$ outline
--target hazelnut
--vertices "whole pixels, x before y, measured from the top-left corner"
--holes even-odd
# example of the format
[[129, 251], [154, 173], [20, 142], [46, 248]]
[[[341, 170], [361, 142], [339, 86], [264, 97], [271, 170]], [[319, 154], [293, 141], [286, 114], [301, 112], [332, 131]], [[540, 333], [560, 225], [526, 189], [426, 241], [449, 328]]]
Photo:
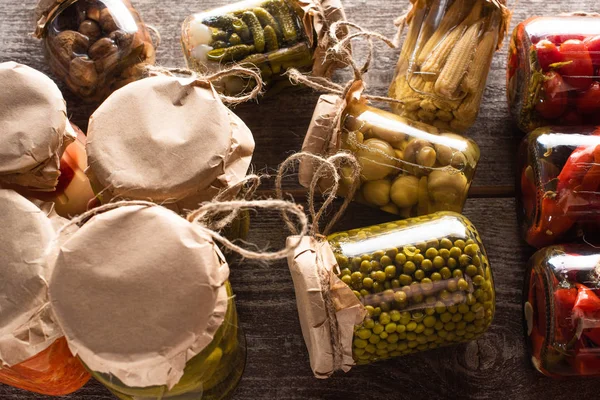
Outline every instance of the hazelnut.
[[86, 53], [89, 47], [89, 39], [85, 36], [78, 32], [70, 30], [59, 32], [55, 37], [50, 37], [48, 40], [49, 45], [53, 50], [61, 64], [67, 67], [73, 58], [79, 55]]
[[78, 31], [89, 38], [91, 42], [96, 42], [100, 37], [102, 32], [100, 27], [97, 22], [92, 20], [88, 19], [80, 23]]
[[105, 8], [100, 11], [100, 16], [99, 23], [102, 29], [107, 33], [112, 32], [118, 29], [119, 29], [119, 27], [113, 17], [109, 9]]
[[92, 87], [96, 84], [98, 79], [98, 75], [96, 70], [95, 63], [87, 57], [76, 57], [71, 61], [70, 66], [70, 73], [69, 77], [74, 84], [81, 87]]
[[91, 20], [98, 22], [100, 21], [100, 9], [97, 4], [90, 4], [87, 9], [86, 12], [86, 17]]
[[88, 53], [91, 59], [95, 60], [99, 60], [118, 52], [118, 48], [110, 38], [105, 37], [99, 40], [91, 46]]
[[113, 40], [121, 50], [123, 52], [128, 52], [133, 42], [134, 36], [133, 34], [124, 31], [119, 29], [110, 33], [109, 38]]

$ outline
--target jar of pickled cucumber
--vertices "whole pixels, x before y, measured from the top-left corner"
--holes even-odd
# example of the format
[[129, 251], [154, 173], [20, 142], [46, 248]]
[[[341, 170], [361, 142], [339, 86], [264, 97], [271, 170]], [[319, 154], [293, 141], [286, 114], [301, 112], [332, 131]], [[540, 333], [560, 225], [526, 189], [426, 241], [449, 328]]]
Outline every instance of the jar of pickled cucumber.
[[94, 216], [59, 247], [54, 263], [54, 271], [50, 284], [50, 302], [71, 349], [98, 380], [120, 399], [224, 399], [231, 395], [242, 375], [246, 356], [244, 335], [238, 323], [233, 294], [228, 280], [229, 268], [222, 254], [204, 227], [191, 223], [166, 208], [147, 205], [126, 205]]
[[[412, 217], [439, 211], [462, 212], [480, 155], [479, 148], [474, 141], [370, 106], [362, 100], [349, 99], [344, 106], [335, 96], [325, 95], [320, 99], [303, 146], [303, 151], [319, 154], [332, 154], [338, 151], [348, 151], [356, 157], [360, 165], [360, 185], [353, 200], [404, 217]], [[310, 162], [302, 161], [300, 172], [300, 184], [309, 187], [314, 171]], [[339, 195], [346, 195], [353, 182], [350, 169], [342, 169]], [[327, 124], [331, 119], [331, 108], [338, 111], [339, 107], [344, 107], [339, 131]]]
[[583, 376], [600, 376], [600, 355], [597, 350], [600, 345], [600, 280], [600, 254], [597, 248], [587, 245], [566, 244], [550, 246], [536, 252], [529, 262], [524, 289], [524, 308], [528, 348], [530, 352], [532, 362], [537, 370], [550, 377]]
[[100, 102], [113, 91], [144, 76], [145, 66], [155, 64], [155, 48], [147, 28], [140, 16], [129, 0], [40, 0], [36, 11], [37, 23], [36, 36], [43, 40], [46, 58], [52, 71], [72, 92], [88, 102]]
[[549, 125], [572, 126], [600, 123], [600, 75], [598, 71], [600, 64], [600, 17], [596, 14], [587, 16], [579, 15], [565, 16], [532, 17], [521, 23], [515, 28], [510, 45], [507, 72], [507, 89], [509, 108], [519, 128], [525, 132], [530, 132], [536, 128]]
[[525, 240], [532, 246], [539, 248], [567, 239], [573, 239], [584, 236], [590, 238], [599, 234], [597, 212], [600, 206], [600, 182], [598, 166], [600, 162], [600, 129], [593, 127], [546, 127], [536, 129], [524, 138], [519, 151], [518, 185], [520, 193], [518, 197], [519, 202], [518, 211]]
[[[188, 68], [205, 73], [215, 72], [224, 66], [234, 63], [250, 67], [254, 66], [259, 68], [265, 81], [272, 83], [277, 80], [282, 84], [289, 80], [282, 77], [286, 70], [291, 67], [320, 76], [330, 77], [334, 69], [342, 66], [325, 57], [328, 44], [329, 27], [336, 21], [346, 20], [340, 0], [245, 0], [190, 16], [183, 22], [181, 41]], [[228, 78], [220, 89], [229, 93], [240, 93], [249, 83], [242, 78]]]
[[[313, 239], [300, 246], [290, 267], [294, 281], [303, 334], [308, 346], [313, 370], [318, 377], [327, 377], [337, 369], [348, 370], [355, 364], [363, 364], [476, 339], [484, 333], [491, 324], [495, 309], [495, 294], [491, 268], [479, 234], [470, 221], [461, 215], [450, 212], [440, 212], [425, 216], [336, 233], [328, 236], [326, 240]], [[334, 334], [329, 334], [331, 324], [335, 324]]]
[[0, 239], [2, 250], [0, 254], [0, 311], [0, 383], [41, 394], [58, 396], [70, 394], [83, 387], [90, 377], [77, 358], [73, 357], [48, 305], [47, 284], [52, 271], [45, 258], [47, 249], [55, 238], [54, 224], [64, 224], [64, 220], [55, 216], [50, 217], [42, 210], [13, 190], [0, 189]]
[[504, 6], [505, 1], [487, 0], [411, 0], [412, 8], [407, 18], [408, 30], [396, 69], [395, 76], [389, 90], [389, 96], [405, 103], [391, 105], [394, 112], [411, 119], [431, 124], [442, 129], [463, 132], [475, 122], [483, 95], [494, 52], [501, 45], [510, 13]]

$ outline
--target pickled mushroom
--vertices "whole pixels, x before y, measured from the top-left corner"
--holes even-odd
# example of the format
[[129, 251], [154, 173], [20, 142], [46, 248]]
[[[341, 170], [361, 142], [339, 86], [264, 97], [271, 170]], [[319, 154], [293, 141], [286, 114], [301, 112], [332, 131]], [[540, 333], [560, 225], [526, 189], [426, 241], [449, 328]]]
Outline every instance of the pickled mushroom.
[[370, 181], [382, 179], [389, 174], [393, 172], [396, 167], [394, 164], [395, 156], [395, 152], [392, 146], [388, 143], [379, 139], [367, 139], [357, 152], [357, 158], [361, 166], [361, 176], [365, 181]]
[[429, 175], [428, 186], [428, 192], [432, 199], [437, 203], [447, 204], [451, 206], [459, 204], [464, 196], [467, 186], [467, 179], [463, 173], [456, 169], [452, 168], [436, 170]]

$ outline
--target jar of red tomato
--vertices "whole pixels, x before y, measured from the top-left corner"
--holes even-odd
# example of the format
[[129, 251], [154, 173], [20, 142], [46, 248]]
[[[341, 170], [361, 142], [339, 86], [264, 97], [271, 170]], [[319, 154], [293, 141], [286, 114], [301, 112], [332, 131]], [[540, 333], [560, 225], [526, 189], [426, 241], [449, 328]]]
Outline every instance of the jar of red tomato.
[[579, 16], [533, 17], [519, 24], [514, 31], [510, 45], [507, 72], [507, 92], [510, 111], [521, 130], [528, 132], [538, 127], [552, 124], [567, 125], [595, 124], [600, 122], [600, 16]]
[[587, 245], [556, 245], [539, 250], [530, 260], [524, 290], [524, 308], [528, 348], [535, 368], [544, 374], [552, 377], [575, 376], [600, 376], [600, 315], [600, 250]]
[[536, 129], [524, 138], [518, 156], [519, 162], [517, 186], [520, 190], [518, 211], [525, 239], [530, 245], [539, 248], [565, 240], [584, 236], [588, 238], [599, 234], [600, 210], [600, 127], [547, 127]]

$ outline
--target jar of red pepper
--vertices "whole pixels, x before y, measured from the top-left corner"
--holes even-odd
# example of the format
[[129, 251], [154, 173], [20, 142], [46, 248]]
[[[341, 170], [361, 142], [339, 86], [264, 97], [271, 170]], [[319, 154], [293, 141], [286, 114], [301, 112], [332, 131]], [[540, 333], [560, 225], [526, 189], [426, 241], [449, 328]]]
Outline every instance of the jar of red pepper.
[[523, 141], [519, 152], [518, 187], [520, 191], [518, 213], [521, 219], [522, 230], [526, 241], [533, 246], [539, 248], [567, 239], [584, 236], [588, 238], [599, 234], [600, 210], [600, 127], [545, 127], [536, 130], [527, 135]]
[[600, 315], [600, 250], [587, 245], [556, 245], [539, 250], [530, 260], [526, 280], [524, 296], [525, 301], [524, 306], [527, 340], [534, 366], [542, 373], [552, 377], [575, 376], [600, 376]]
[[576, 16], [533, 17], [519, 24], [514, 31], [510, 45], [507, 72], [507, 90], [509, 106], [511, 113], [522, 131], [528, 132], [538, 127], [552, 124], [567, 125], [596, 124], [600, 122], [600, 17], [596, 16], [578, 15]]

